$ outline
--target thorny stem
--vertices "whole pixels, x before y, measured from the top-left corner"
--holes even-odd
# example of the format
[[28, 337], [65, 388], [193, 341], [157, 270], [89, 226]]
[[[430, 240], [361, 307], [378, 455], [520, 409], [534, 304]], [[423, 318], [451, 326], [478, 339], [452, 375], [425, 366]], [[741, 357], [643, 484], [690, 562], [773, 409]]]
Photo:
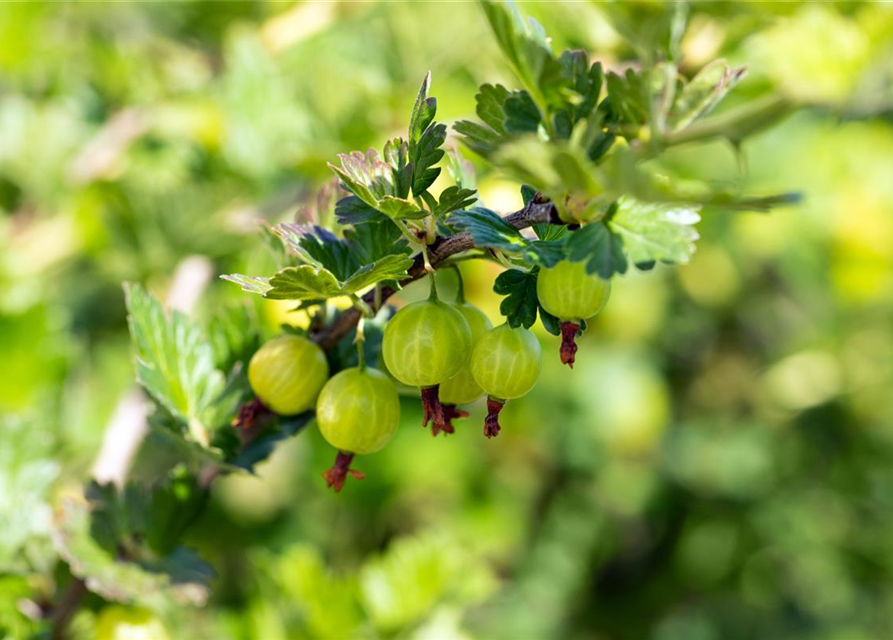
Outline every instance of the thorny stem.
[[[516, 229], [524, 229], [540, 223], [564, 224], [558, 216], [557, 210], [553, 204], [540, 198], [533, 198], [524, 208], [505, 217], [505, 221]], [[462, 232], [446, 238], [436, 238], [434, 242], [426, 248], [429, 262], [432, 267], [438, 267], [446, 260], [457, 254], [476, 248], [474, 242], [469, 232]], [[357, 323], [361, 314], [355, 307], [339, 313], [328, 326], [313, 334], [312, 338], [325, 349], [330, 349], [343, 337], [349, 333]], [[409, 275], [399, 283], [401, 287], [421, 278], [427, 274], [423, 257], [420, 253], [415, 256], [413, 265], [409, 270]], [[381, 290], [381, 305], [397, 291], [393, 287], [383, 286]], [[375, 304], [375, 291], [369, 291], [362, 299], [369, 304]], [[376, 304], [375, 311], [381, 307]], [[413, 238], [414, 243], [419, 242]]]

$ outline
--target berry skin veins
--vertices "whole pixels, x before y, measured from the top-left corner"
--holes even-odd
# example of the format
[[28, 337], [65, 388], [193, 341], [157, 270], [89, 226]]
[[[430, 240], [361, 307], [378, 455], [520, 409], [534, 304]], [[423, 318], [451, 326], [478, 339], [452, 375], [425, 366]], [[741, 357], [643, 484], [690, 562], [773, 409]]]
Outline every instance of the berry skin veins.
[[319, 394], [316, 416], [319, 429], [326, 440], [339, 451], [334, 466], [323, 474], [327, 484], [337, 492], [341, 490], [348, 474], [362, 480], [363, 474], [350, 468], [354, 454], [367, 454], [377, 452], [390, 441], [398, 426], [400, 409], [398, 394], [393, 383], [383, 372], [362, 366], [343, 370], [330, 379]]
[[329, 366], [325, 354], [319, 346], [306, 338], [294, 335], [282, 335], [267, 342], [253, 355], [248, 367], [248, 377], [251, 388], [264, 406], [281, 415], [295, 415], [313, 408], [316, 398], [329, 376]]
[[475, 380], [488, 395], [488, 414], [485, 420], [484, 435], [490, 438], [498, 434], [501, 428], [498, 420], [498, 416], [506, 400], [521, 397], [530, 391], [538, 379], [542, 366], [541, 350], [538, 340], [529, 330], [522, 328], [512, 328], [506, 323], [487, 332], [478, 342], [472, 355], [471, 368]]

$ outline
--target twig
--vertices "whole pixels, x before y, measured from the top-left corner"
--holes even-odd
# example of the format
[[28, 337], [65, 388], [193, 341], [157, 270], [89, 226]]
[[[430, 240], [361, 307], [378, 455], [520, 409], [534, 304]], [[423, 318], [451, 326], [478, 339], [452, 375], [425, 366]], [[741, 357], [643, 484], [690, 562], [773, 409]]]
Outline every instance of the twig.
[[[524, 229], [540, 223], [564, 224], [559, 218], [555, 206], [550, 202], [535, 197], [524, 208], [505, 217], [505, 221], [518, 230]], [[439, 237], [427, 248], [428, 258], [432, 266], [436, 268], [449, 258], [459, 253], [472, 249], [476, 246], [470, 233], [463, 232], [445, 238]], [[338, 314], [333, 322], [311, 336], [324, 349], [329, 350], [355, 327], [360, 318], [360, 312], [355, 308], [350, 308]], [[387, 299], [397, 291], [393, 287], [383, 286], [377, 299], [374, 289], [363, 296], [362, 300], [377, 312]], [[399, 282], [402, 287], [426, 275], [424, 256], [420, 253], [414, 257], [413, 264], [408, 271], [409, 276]]]

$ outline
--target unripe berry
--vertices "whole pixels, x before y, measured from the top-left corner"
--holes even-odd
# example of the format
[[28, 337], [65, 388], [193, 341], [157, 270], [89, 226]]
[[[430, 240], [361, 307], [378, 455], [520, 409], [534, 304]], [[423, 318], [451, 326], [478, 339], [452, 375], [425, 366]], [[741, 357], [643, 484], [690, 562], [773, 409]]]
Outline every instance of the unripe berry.
[[[469, 353], [469, 358], [459, 372], [446, 381], [440, 384], [439, 393], [440, 401], [447, 404], [466, 404], [472, 402], [483, 395], [483, 391], [473, 378], [470, 364], [471, 358]], [[473, 347], [477, 342], [492, 326], [486, 315], [479, 309], [473, 305], [464, 302], [453, 305], [461, 313], [468, 323], [471, 331]]]
[[472, 339], [470, 327], [462, 314], [450, 305], [435, 299], [428, 299], [410, 304], [399, 310], [387, 324], [383, 337], [382, 352], [387, 368], [396, 379], [410, 386], [429, 387], [442, 383], [457, 373], [465, 363], [470, 353]]
[[506, 323], [495, 328], [484, 334], [475, 346], [471, 361], [471, 368], [474, 379], [488, 395], [488, 414], [485, 424], [484, 433], [488, 438], [497, 435], [500, 429], [498, 414], [506, 400], [523, 396], [531, 390], [539, 377], [542, 362], [540, 345], [535, 336], [525, 328], [512, 328]]
[[266, 342], [252, 357], [248, 369], [248, 377], [252, 390], [265, 406], [281, 415], [295, 415], [313, 408], [320, 390], [328, 378], [329, 366], [323, 351], [318, 345], [304, 337], [293, 335], [284, 335]]
[[560, 355], [563, 363], [573, 367], [577, 350], [576, 335], [580, 330], [582, 321], [595, 315], [603, 309], [610, 295], [611, 283], [595, 274], [586, 273], [585, 262], [572, 262], [564, 260], [550, 268], [541, 269], [537, 279], [537, 294], [540, 303], [545, 310], [560, 320], [562, 339]]

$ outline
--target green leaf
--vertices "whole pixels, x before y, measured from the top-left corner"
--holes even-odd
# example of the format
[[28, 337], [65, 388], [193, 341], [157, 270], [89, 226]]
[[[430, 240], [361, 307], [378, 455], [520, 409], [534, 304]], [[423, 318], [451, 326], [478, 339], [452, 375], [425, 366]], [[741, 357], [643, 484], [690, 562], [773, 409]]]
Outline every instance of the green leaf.
[[314, 413], [310, 411], [296, 416], [283, 416], [266, 426], [264, 431], [251, 440], [248, 444], [240, 447], [236, 456], [229, 461], [231, 465], [253, 473], [255, 466], [270, 456], [280, 442], [294, 436], [305, 428], [313, 419]]
[[404, 255], [388, 255], [371, 264], [364, 265], [341, 286], [342, 294], [355, 293], [378, 282], [389, 280], [399, 280], [406, 277], [408, 268], [412, 267], [413, 259]]
[[542, 117], [536, 105], [527, 91], [515, 91], [509, 95], [504, 104], [504, 109], [506, 118], [504, 124], [506, 132], [515, 133], [535, 133], [538, 129]]
[[224, 389], [225, 380], [222, 373], [216, 369], [214, 350], [201, 331], [188, 317], [176, 311], [170, 315], [166, 314], [158, 300], [139, 285], [129, 284], [125, 288], [129, 327], [136, 354], [137, 379], [152, 397], [188, 428], [193, 438], [207, 445], [207, 425], [203, 424], [204, 414], [218, 399]]
[[471, 191], [476, 193], [476, 177], [474, 167], [471, 162], [464, 158], [455, 146], [447, 149], [447, 157], [449, 162], [448, 171], [451, 177], [459, 188]]
[[344, 280], [359, 267], [359, 263], [346, 242], [342, 241], [331, 232], [321, 227], [297, 223], [279, 223], [274, 228], [274, 232], [279, 236], [290, 251], [298, 256], [303, 263], [330, 271], [338, 280]]
[[310, 265], [303, 265], [298, 267], [287, 267], [281, 270], [269, 279], [270, 289], [265, 293], [264, 297], [275, 299], [304, 300], [320, 299], [334, 297], [341, 294], [341, 286], [334, 274], [326, 269], [314, 267]]
[[[399, 539], [392, 543], [385, 553], [366, 562], [360, 572], [359, 583], [363, 605], [375, 627], [380, 630], [383, 637], [392, 637], [403, 629], [412, 628], [420, 622], [429, 619], [438, 606], [463, 608], [482, 601], [496, 589], [495, 579], [486, 563], [481, 563], [465, 546], [445, 535], [433, 533]], [[446, 637], [435, 634], [427, 637]]]
[[383, 217], [380, 222], [370, 222], [363, 224], [357, 224], [343, 232], [348, 246], [358, 265], [368, 265], [384, 257], [392, 255], [410, 255], [411, 249], [396, 224]]
[[510, 94], [508, 90], [502, 85], [495, 85], [485, 84], [480, 87], [476, 97], [476, 112], [479, 118], [500, 137], [506, 133], [504, 126], [506, 116], [504, 105]]
[[441, 159], [445, 152], [441, 148], [446, 138], [446, 125], [434, 123], [426, 129], [416, 144], [410, 147], [410, 156], [413, 166], [412, 193], [417, 196], [433, 184], [440, 173], [440, 168], [434, 167]]
[[627, 269], [627, 260], [623, 250], [623, 242], [621, 237], [613, 232], [602, 222], [596, 222], [585, 225], [577, 231], [570, 234], [567, 243], [567, 251], [568, 259], [574, 262], [586, 262], [586, 273], [597, 273], [602, 279], [610, 279], [615, 273], [624, 274]]
[[413, 107], [409, 129], [409, 144], [411, 149], [417, 145], [425, 131], [433, 121], [436, 114], [437, 105], [436, 99], [432, 97], [428, 97], [431, 80], [431, 72], [428, 70], [424, 78]]
[[445, 188], [439, 198], [439, 202], [432, 210], [432, 214], [438, 217], [445, 215], [450, 212], [462, 209], [476, 202], [476, 191], [471, 189], [466, 189], [455, 186]]
[[528, 328], [535, 323], [539, 304], [536, 289], [537, 274], [514, 269], [510, 269], [501, 273], [495, 280], [493, 289], [495, 293], [507, 296], [500, 305], [500, 311], [512, 328], [521, 326]]
[[486, 158], [490, 156], [499, 146], [502, 140], [502, 136], [489, 128], [476, 122], [465, 120], [461, 120], [454, 123], [453, 128], [455, 131], [463, 136], [462, 141], [468, 148]]
[[152, 606], [163, 605], [171, 598], [180, 604], [204, 605], [209, 594], [208, 582], [215, 576], [213, 570], [192, 551], [179, 546], [168, 554], [158, 554], [139, 542], [145, 526], [133, 528], [149, 519], [149, 512], [138, 512], [147, 506], [148, 496], [132, 487], [120, 497], [115, 490], [93, 484], [90, 493], [89, 500], [70, 498], [63, 500], [59, 512], [59, 525], [54, 535], [54, 544], [59, 554], [68, 564], [73, 575], [83, 579], [88, 589], [110, 601], [135, 602]]
[[616, 116], [624, 127], [621, 133], [624, 137], [631, 138], [637, 137], [639, 128], [650, 120], [650, 106], [644, 80], [642, 75], [630, 69], [622, 76], [613, 72], [608, 74], [606, 80], [611, 112]]
[[696, 248], [694, 244], [699, 236], [694, 226], [700, 219], [698, 207], [656, 203], [644, 203], [625, 196], [618, 201], [617, 210], [607, 223], [610, 230], [622, 238], [625, 251], [634, 265], [656, 261], [686, 264]]
[[[421, 209], [412, 201], [402, 198], [390, 196], [383, 196], [379, 201], [377, 205], [378, 210], [394, 220], [409, 220], [423, 219], [428, 215], [425, 211]], [[435, 172], [439, 174], [439, 168]]]
[[338, 221], [341, 225], [350, 224], [356, 224], [375, 221], [386, 220], [386, 216], [357, 197], [352, 195], [341, 199], [336, 203], [335, 210], [335, 214]]
[[259, 323], [252, 308], [245, 304], [231, 304], [217, 311], [211, 319], [208, 330], [209, 338], [214, 351], [215, 367], [221, 371], [228, 371], [238, 363], [246, 364], [250, 358], [259, 346], [260, 339], [257, 327]]
[[713, 109], [738, 83], [746, 75], [745, 67], [732, 68], [723, 60], [715, 60], [702, 68], [682, 89], [673, 106], [670, 118], [672, 129], [677, 131], [687, 127], [697, 120], [709, 114]]
[[392, 168], [393, 176], [394, 194], [399, 197], [404, 198], [408, 197], [412, 182], [413, 167], [409, 162], [409, 147], [407, 143], [400, 138], [396, 138], [387, 142], [384, 148], [383, 155], [385, 160]]
[[541, 322], [546, 331], [551, 334], [557, 336], [561, 334], [560, 320], [551, 314], [542, 307], [542, 305], [538, 305], [538, 309]]
[[339, 154], [340, 167], [328, 162], [329, 167], [340, 177], [345, 187], [372, 208], [377, 208], [379, 199], [387, 195], [398, 195], [395, 188], [392, 166], [388, 163], [382, 160], [377, 150], [370, 149], [364, 154], [356, 150], [349, 154]]
[[548, 39], [541, 25], [531, 18], [525, 22], [513, 3], [490, 0], [483, 0], [482, 5], [492, 30], [503, 53], [540, 111], [545, 114], [547, 105], [564, 101], [561, 92], [564, 83], [561, 66], [552, 54]]
[[655, 135], [663, 136], [667, 130], [667, 122], [675, 99], [677, 82], [677, 69], [675, 64], [668, 62], [660, 62], [648, 70], [645, 77], [647, 88], [649, 107], [649, 122]]

